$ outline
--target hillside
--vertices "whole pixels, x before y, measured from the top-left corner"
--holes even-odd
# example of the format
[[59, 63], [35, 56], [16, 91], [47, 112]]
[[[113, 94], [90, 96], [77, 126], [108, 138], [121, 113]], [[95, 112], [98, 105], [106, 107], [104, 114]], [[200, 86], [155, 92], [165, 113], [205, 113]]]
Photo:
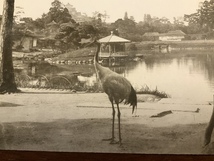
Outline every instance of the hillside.
[[89, 59], [93, 58], [93, 57], [95, 53], [96, 49], [95, 47], [91, 47], [89, 48], [85, 48], [77, 50], [75, 50], [62, 54], [52, 60], [55, 60], [62, 59], [67, 60], [85, 60], [86, 58]]

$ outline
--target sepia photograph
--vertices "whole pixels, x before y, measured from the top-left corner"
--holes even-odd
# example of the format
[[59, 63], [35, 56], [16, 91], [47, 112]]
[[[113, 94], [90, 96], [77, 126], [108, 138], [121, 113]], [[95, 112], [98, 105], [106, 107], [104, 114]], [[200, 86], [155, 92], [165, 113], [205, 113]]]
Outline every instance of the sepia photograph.
[[[165, 155], [208, 156], [212, 157], [214, 153], [214, 134], [212, 133], [214, 125], [214, 0], [74, 0], [0, 0], [0, 144], [0, 156], [5, 152], [14, 152], [15, 157], [21, 153], [40, 152], [67, 154], [93, 154], [97, 154], [123, 155], [123, 160], [127, 160], [126, 155], [147, 156], [147, 160], [154, 155]], [[51, 160], [62, 160], [53, 155]], [[79, 156], [75, 156], [76, 160], [82, 160]]]

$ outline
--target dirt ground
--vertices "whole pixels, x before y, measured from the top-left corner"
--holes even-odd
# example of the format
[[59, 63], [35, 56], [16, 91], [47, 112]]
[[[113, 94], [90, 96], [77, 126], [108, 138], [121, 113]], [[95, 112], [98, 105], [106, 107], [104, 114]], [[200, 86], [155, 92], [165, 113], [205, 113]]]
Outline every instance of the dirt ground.
[[116, 145], [112, 145], [107, 142], [102, 141], [103, 138], [109, 138], [111, 133], [110, 129], [111, 125], [111, 119], [86, 119], [84, 120], [60, 120], [53, 122], [40, 123], [30, 122], [25, 122], [5, 123], [1, 125], [0, 149], [13, 150], [24, 150], [47, 151], [85, 152], [99, 152], [122, 153], [160, 154], [197, 154], [206, 153], [206, 149], [202, 149], [203, 133], [205, 125], [179, 125], [165, 128], [161, 127], [152, 128], [144, 125], [123, 124], [122, 128], [123, 146]]
[[[111, 137], [111, 108], [106, 95], [102, 93], [98, 94], [73, 94], [65, 92], [43, 91], [29, 91], [25, 89], [25, 93], [20, 94], [4, 95], [0, 95], [0, 150], [24, 150], [47, 151], [80, 152], [127, 153], [154, 154], [214, 154], [214, 143], [212, 142], [207, 147], [203, 148], [203, 137], [206, 126], [212, 111], [212, 105], [205, 101], [199, 102], [187, 100], [167, 99], [160, 100], [152, 96], [148, 95], [139, 96], [138, 110], [137, 113], [138, 117], [133, 117], [131, 113], [131, 108], [121, 104], [122, 146], [109, 144], [109, 142], [102, 141], [102, 139]], [[150, 117], [165, 111], [169, 111], [170, 109], [171, 113], [161, 117]], [[118, 131], [116, 127], [115, 135], [117, 140]], [[195, 112], [199, 108], [200, 112]]]

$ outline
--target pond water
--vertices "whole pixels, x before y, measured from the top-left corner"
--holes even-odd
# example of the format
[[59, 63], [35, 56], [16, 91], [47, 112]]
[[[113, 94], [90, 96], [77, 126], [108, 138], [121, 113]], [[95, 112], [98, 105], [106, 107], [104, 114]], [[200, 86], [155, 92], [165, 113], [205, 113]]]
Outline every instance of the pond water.
[[[180, 52], [165, 54], [157, 54], [146, 56], [143, 60], [136, 62], [132, 62], [128, 63], [124, 66], [120, 67], [112, 67], [111, 69], [119, 73], [128, 79], [132, 83], [134, 87], [139, 89], [146, 85], [151, 89], [157, 89], [162, 92], [169, 94], [173, 98], [184, 98], [200, 100], [212, 101], [213, 96], [214, 92], [214, 51], [178, 51]], [[79, 78], [92, 85], [96, 79], [95, 72], [93, 65], [53, 65], [45, 64], [39, 63], [41, 64], [37, 64], [38, 69], [36, 74], [47, 75], [71, 75], [71, 73], [84, 73], [82, 77], [80, 76]], [[29, 64], [24, 67], [24, 69], [29, 68]], [[16, 66], [21, 63], [16, 63], [15, 67]]]
[[156, 57], [150, 58], [138, 63], [133, 69], [128, 68], [126, 72], [126, 77], [131, 81], [134, 86], [140, 86], [146, 84], [150, 89], [154, 89], [157, 87], [158, 91], [163, 91], [170, 95], [171, 97], [176, 98], [186, 98], [194, 100], [212, 100], [213, 95], [214, 91], [214, 54], [194, 54], [190, 55], [185, 55], [181, 56], [175, 55]]

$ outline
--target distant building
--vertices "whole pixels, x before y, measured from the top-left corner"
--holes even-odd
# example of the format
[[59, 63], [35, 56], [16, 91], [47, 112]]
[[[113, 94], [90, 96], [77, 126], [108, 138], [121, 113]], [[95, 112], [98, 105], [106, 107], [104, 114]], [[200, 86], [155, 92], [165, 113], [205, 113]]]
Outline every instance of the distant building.
[[159, 33], [157, 32], [146, 32], [142, 37], [143, 40], [146, 41], [155, 41], [159, 40]]
[[185, 36], [186, 34], [180, 30], [176, 30], [174, 31], [170, 31], [167, 33], [165, 33], [159, 34], [159, 40], [164, 41], [180, 41], [185, 38]]
[[68, 3], [68, 4], [64, 6], [68, 9], [68, 10], [74, 20], [78, 23], [86, 22], [87, 21], [91, 21], [92, 19], [85, 14], [83, 14], [80, 12], [78, 12], [74, 6]]
[[26, 32], [20, 40], [14, 41], [13, 48], [13, 49], [17, 49], [18, 46], [22, 47], [21, 50], [24, 51], [32, 51], [30, 50], [37, 47], [38, 36], [37, 36], [34, 34], [30, 32]]

